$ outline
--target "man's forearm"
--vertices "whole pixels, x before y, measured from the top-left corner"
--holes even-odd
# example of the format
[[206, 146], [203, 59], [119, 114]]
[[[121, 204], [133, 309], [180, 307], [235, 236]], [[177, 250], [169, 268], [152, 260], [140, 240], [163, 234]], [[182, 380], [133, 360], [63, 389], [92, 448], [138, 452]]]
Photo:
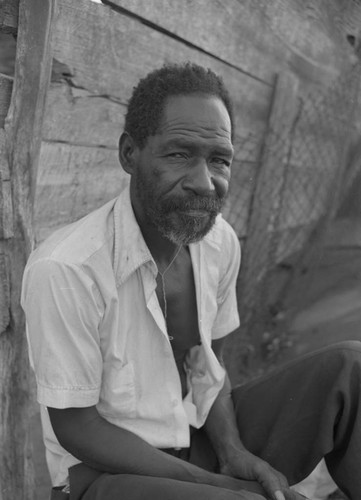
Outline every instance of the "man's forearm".
[[98, 470], [111, 473], [123, 473], [164, 477], [190, 482], [208, 484], [239, 491], [243, 486], [242, 482], [233, 478], [209, 472], [165, 453], [150, 445], [134, 434], [111, 424], [101, 417], [93, 406], [93, 408], [74, 408], [63, 410], [49, 409], [49, 413], [55, 433], [61, 445], [77, 458], [86, 464]]
[[248, 485], [247, 489], [268, 495], [267, 498], [287, 500], [294, 500], [302, 498], [299, 494], [290, 490], [287, 480], [282, 474], [274, 469], [265, 461], [249, 452], [242, 443], [237, 426], [233, 403], [231, 395], [231, 388], [228, 376], [226, 376], [225, 384], [215, 401], [212, 407], [205, 424], [205, 429], [216, 453], [220, 466], [221, 473], [235, 477], [246, 479]]
[[232, 454], [241, 450], [246, 450], [240, 438], [236, 422], [233, 404], [231, 394], [231, 385], [228, 376], [226, 375], [224, 385], [213, 405], [207, 418], [205, 425], [205, 429], [215, 451], [218, 459], [221, 465], [226, 462]]

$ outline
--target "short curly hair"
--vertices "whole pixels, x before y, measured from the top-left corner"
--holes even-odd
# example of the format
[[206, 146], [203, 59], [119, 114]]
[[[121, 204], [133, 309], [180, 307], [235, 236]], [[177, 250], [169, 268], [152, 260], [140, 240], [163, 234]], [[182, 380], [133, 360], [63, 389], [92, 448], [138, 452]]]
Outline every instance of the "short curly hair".
[[222, 79], [210, 69], [189, 62], [184, 64], [166, 64], [161, 68], [153, 71], [140, 81], [134, 89], [128, 104], [128, 109], [126, 114], [124, 130], [131, 136], [139, 147], [143, 147], [148, 137], [156, 134], [160, 123], [166, 100], [172, 96], [194, 94], [203, 94], [217, 97], [222, 100], [230, 116], [232, 139], [234, 134], [234, 121], [232, 101]]

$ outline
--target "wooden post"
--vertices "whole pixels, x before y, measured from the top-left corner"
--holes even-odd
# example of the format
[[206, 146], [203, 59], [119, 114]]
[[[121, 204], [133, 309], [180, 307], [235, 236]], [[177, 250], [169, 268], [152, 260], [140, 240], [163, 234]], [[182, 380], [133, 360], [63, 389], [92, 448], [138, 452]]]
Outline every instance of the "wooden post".
[[[0, 364], [0, 500], [31, 500], [36, 497], [30, 457], [30, 451], [27, 426], [29, 418], [29, 367], [24, 328], [24, 316], [20, 306], [20, 294], [23, 269], [33, 243], [33, 230], [32, 213], [37, 164], [41, 139], [41, 131], [47, 90], [51, 72], [50, 34], [54, 8], [54, 0], [20, 0], [19, 12], [17, 50], [14, 84], [9, 112], [5, 124], [5, 130], [0, 129], [1, 216], [0, 257]], [[0, 22], [9, 18], [9, 14], [14, 14], [14, 1], [4, 0], [0, 7], [6, 5], [11, 7], [5, 12], [0, 9]], [[12, 15], [12, 30], [15, 29], [13, 20], [17, 17]]]
[[[252, 336], [250, 340], [254, 348], [254, 352], [259, 353], [259, 336], [263, 332], [256, 332], [254, 317], [255, 308], [259, 317], [266, 304], [260, 304], [258, 299], [268, 265], [268, 261], [280, 206], [282, 202], [282, 194], [285, 170], [288, 166], [292, 137], [292, 130], [298, 114], [299, 104], [297, 97], [298, 91], [298, 80], [292, 73], [285, 72], [278, 75], [275, 82], [274, 92], [261, 156], [260, 165], [256, 180], [256, 186], [251, 203], [246, 243], [243, 247], [242, 263], [238, 286], [238, 298], [242, 332]], [[240, 340], [233, 336], [231, 358], [229, 362], [232, 380], [237, 381], [238, 362], [242, 357], [240, 350], [244, 350], [244, 337]], [[253, 321], [252, 332], [247, 331]], [[250, 372], [256, 368], [250, 365]]]

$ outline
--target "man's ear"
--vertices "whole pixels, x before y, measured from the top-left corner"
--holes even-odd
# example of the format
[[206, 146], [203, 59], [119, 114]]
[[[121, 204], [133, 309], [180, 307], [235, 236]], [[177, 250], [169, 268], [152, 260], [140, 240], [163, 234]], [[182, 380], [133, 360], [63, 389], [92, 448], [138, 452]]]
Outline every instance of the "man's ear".
[[135, 159], [139, 151], [139, 149], [136, 145], [133, 139], [127, 132], [123, 132], [119, 140], [119, 160], [125, 172], [132, 175], [134, 171]]

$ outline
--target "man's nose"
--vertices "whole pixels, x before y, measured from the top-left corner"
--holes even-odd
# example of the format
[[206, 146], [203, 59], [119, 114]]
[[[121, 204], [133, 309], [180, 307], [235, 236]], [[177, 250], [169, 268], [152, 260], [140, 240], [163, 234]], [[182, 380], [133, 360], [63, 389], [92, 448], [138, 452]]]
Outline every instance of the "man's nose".
[[200, 195], [208, 194], [216, 190], [215, 188], [212, 175], [210, 171], [206, 160], [203, 159], [195, 161], [193, 165], [189, 167], [189, 171], [183, 183], [183, 189], [190, 190], [194, 192], [195, 194]]

